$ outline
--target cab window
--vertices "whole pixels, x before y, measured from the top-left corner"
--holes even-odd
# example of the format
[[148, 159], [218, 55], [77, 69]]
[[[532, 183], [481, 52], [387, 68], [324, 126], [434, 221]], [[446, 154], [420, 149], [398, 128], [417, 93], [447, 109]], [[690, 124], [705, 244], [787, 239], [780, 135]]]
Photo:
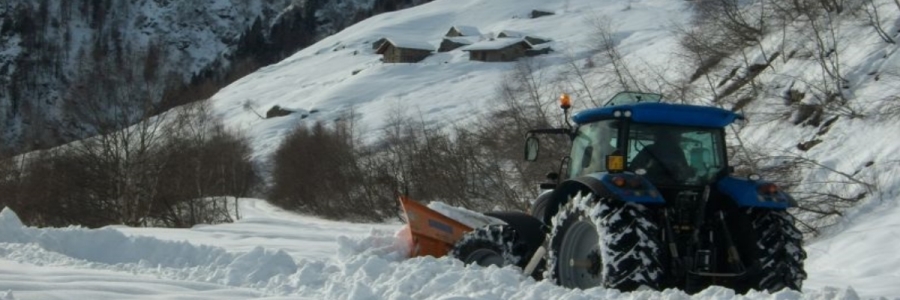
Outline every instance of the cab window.
[[569, 164], [569, 178], [575, 177], [587, 174], [606, 171], [605, 159], [606, 155], [612, 154], [616, 149], [618, 125], [618, 120], [608, 120], [604, 121], [581, 125], [576, 132], [570, 156], [571, 160]]
[[723, 130], [716, 128], [699, 128], [664, 125], [636, 124], [630, 126], [626, 149], [628, 165], [631, 170], [646, 169], [648, 179], [656, 184], [687, 185], [702, 185], [710, 183], [718, 173], [726, 167], [724, 146], [722, 142]]

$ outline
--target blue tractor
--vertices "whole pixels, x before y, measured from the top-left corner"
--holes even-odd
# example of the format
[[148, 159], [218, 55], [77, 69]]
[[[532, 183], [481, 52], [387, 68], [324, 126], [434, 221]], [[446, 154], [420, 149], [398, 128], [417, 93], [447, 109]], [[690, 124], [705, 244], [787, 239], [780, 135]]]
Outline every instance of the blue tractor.
[[[539, 136], [551, 134], [567, 136], [571, 141], [571, 152], [562, 158], [559, 172], [548, 175], [551, 182], [541, 185], [545, 190], [533, 204], [530, 216], [508, 213], [495, 215], [508, 224], [475, 229], [457, 244], [451, 254], [469, 263], [517, 265], [536, 278], [547, 278], [562, 286], [585, 289], [599, 286], [624, 290], [677, 288], [693, 293], [712, 285], [726, 286], [742, 293], [752, 289], [774, 291], [786, 288], [799, 291], [806, 276], [803, 265], [806, 254], [802, 247], [802, 233], [794, 226], [794, 219], [786, 210], [797, 203], [773, 183], [760, 180], [757, 176], [737, 177], [727, 162], [725, 127], [744, 118], [739, 113], [712, 107], [663, 103], [659, 94], [625, 92], [617, 95], [604, 106], [579, 112], [571, 117], [574, 123], [564, 128], [536, 129], [528, 132], [525, 150], [526, 160], [536, 160], [540, 146]], [[570, 103], [564, 94], [560, 105], [567, 113]]]

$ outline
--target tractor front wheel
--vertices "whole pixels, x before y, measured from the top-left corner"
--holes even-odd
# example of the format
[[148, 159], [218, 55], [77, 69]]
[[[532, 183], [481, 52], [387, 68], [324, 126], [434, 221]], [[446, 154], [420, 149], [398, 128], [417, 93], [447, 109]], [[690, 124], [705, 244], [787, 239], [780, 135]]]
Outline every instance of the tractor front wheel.
[[526, 257], [527, 247], [517, 236], [517, 233], [508, 225], [495, 224], [475, 229], [465, 234], [462, 239], [455, 244], [449, 255], [462, 261], [467, 264], [477, 264], [483, 266], [487, 266], [494, 265], [499, 267], [503, 267], [509, 265], [515, 265], [524, 268], [529, 258]]
[[551, 240], [548, 264], [550, 278], [554, 278], [558, 284], [567, 287], [584, 289], [599, 286], [627, 291], [632, 291], [644, 286], [654, 289], [659, 289], [663, 279], [663, 264], [660, 260], [663, 256], [660, 239], [660, 228], [652, 220], [649, 209], [643, 205], [618, 201], [604, 197], [597, 197], [589, 193], [585, 195], [579, 194], [573, 197], [569, 201], [552, 220]]

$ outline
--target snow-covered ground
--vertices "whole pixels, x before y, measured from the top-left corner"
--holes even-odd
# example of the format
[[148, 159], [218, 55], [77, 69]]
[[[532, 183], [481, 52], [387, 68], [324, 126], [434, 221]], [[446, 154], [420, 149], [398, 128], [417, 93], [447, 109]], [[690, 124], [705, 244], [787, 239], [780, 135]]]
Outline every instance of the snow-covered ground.
[[[853, 233], [819, 241], [807, 246], [811, 253], [807, 268], [810, 276], [803, 293], [784, 291], [773, 294], [753, 292], [737, 296], [730, 290], [715, 286], [692, 296], [676, 290], [625, 293], [601, 288], [574, 290], [563, 288], [546, 281], [537, 282], [512, 268], [466, 266], [453, 259], [427, 257], [404, 259], [405, 244], [394, 236], [400, 224], [357, 224], [334, 222], [285, 212], [257, 199], [242, 199], [240, 207], [243, 218], [236, 223], [179, 229], [112, 227], [93, 230], [78, 228], [32, 228], [23, 226], [11, 210], [0, 213], [0, 299], [302, 299], [588, 299], [809, 299], [854, 299], [875, 297], [900, 298], [900, 261], [894, 253], [900, 239], [880, 229], [900, 226], [900, 209], [894, 207], [848, 228]], [[894, 243], [872, 242], [866, 239], [880, 239]]]
[[[840, 223], [806, 245], [808, 278], [803, 292], [755, 293], [735, 296], [731, 290], [713, 287], [692, 297], [676, 290], [626, 293], [603, 289], [572, 290], [533, 280], [510, 269], [464, 267], [460, 262], [444, 258], [403, 259], [403, 245], [394, 236], [400, 224], [355, 224], [328, 221], [281, 211], [260, 200], [242, 199], [240, 222], [181, 229], [110, 227], [100, 229], [23, 227], [11, 210], [0, 214], [0, 299], [399, 299], [754, 299], [842, 299], [877, 298], [900, 299], [900, 210], [895, 200], [900, 192], [900, 175], [896, 157], [900, 144], [888, 137], [896, 135], [900, 120], [885, 118], [839, 119], [826, 134], [817, 135], [818, 128], [795, 126], [784, 120], [759, 123], [751, 116], [750, 126], [741, 133], [747, 144], [765, 144], [786, 152], [796, 151], [796, 143], [819, 137], [823, 142], [804, 154], [837, 171], [872, 179], [879, 187], [859, 206], [846, 214]], [[496, 103], [496, 87], [515, 64], [471, 62], [462, 50], [434, 54], [418, 64], [384, 64], [370, 45], [379, 38], [395, 36], [438, 45], [444, 33], [455, 25], [475, 26], [487, 37], [503, 30], [521, 31], [552, 39], [553, 53], [535, 59], [548, 84], [570, 65], [583, 65], [593, 54], [592, 22], [608, 20], [622, 58], [641, 72], [657, 71], [670, 75], [678, 69], [677, 40], [670, 28], [689, 17], [688, 1], [654, 0], [438, 0], [411, 9], [375, 16], [238, 81], [213, 96], [210, 104], [229, 126], [251, 136], [255, 161], [264, 163], [290, 129], [311, 120], [333, 120], [351, 110], [360, 115], [361, 134], [373, 138], [395, 110], [430, 123], [463, 122]], [[852, 23], [838, 32], [847, 41], [840, 44], [852, 98], [865, 114], [878, 110], [877, 102], [900, 92], [897, 77], [900, 59], [895, 46], [880, 42], [870, 27]], [[772, 86], [793, 86], [791, 78], [816, 77], [815, 64], [809, 61], [778, 59], [760, 79]], [[898, 14], [891, 1], [881, 0], [887, 32], [897, 32]], [[275, 105], [302, 112], [285, 117], [261, 120], [248, 106], [261, 113]], [[747, 110], [782, 106], [778, 90]], [[556, 15], [533, 19], [526, 17], [533, 8], [551, 11]], [[808, 174], [808, 181], [836, 180], [828, 172]], [[610, 79], [596, 73], [587, 79], [597, 82]], [[764, 47], [775, 47], [773, 40], [765, 40]], [[574, 98], [576, 105], [585, 105], [584, 98]]]

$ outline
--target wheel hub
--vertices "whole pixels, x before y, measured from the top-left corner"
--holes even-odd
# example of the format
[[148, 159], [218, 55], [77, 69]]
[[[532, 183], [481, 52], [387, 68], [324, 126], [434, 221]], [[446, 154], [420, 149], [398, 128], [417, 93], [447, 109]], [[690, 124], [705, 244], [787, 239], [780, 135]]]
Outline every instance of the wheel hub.
[[585, 289], [601, 285], [603, 264], [599, 253], [599, 237], [595, 225], [588, 220], [579, 220], [570, 226], [564, 234], [560, 249], [558, 269], [559, 272], [558, 277], [561, 285], [568, 287], [573, 287]]

